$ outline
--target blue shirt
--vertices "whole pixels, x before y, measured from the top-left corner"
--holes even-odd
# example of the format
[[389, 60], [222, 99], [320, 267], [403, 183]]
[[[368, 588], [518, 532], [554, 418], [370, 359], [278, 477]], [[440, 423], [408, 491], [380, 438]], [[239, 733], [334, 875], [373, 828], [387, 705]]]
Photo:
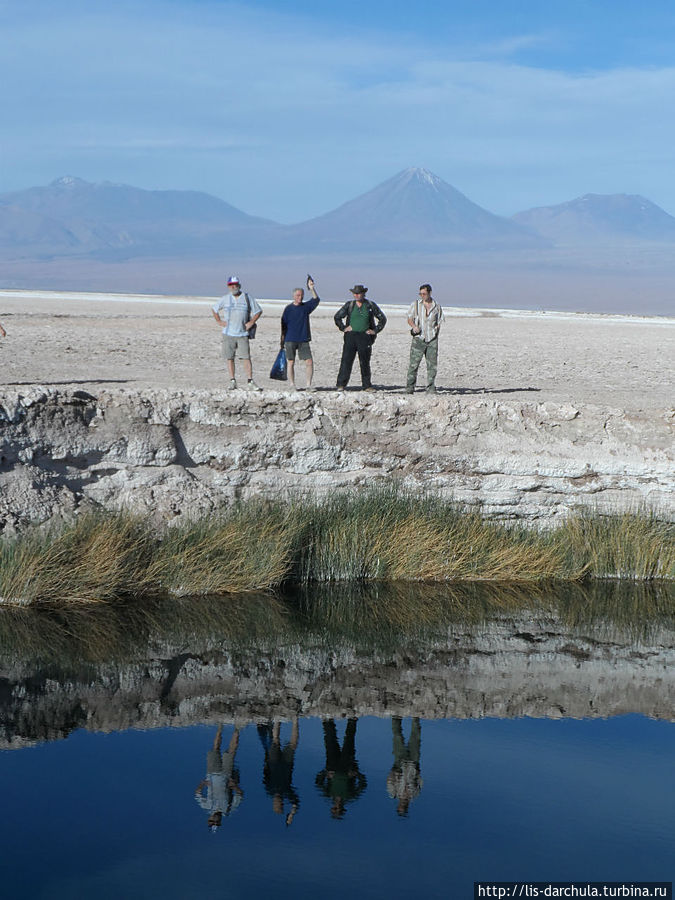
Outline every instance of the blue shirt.
[[321, 299], [317, 298], [304, 302], [304, 301], [298, 305], [292, 303], [286, 306], [282, 315], [282, 331], [285, 341], [294, 342], [306, 342], [311, 341], [311, 331], [309, 317], [319, 304]]

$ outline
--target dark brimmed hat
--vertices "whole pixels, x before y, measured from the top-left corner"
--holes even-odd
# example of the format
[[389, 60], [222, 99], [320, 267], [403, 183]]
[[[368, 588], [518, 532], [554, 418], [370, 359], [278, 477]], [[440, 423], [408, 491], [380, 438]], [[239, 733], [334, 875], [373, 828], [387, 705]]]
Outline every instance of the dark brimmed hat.
[[356, 294], [362, 293], [364, 294], [368, 292], [368, 288], [361, 284], [356, 284], [350, 290], [351, 293]]

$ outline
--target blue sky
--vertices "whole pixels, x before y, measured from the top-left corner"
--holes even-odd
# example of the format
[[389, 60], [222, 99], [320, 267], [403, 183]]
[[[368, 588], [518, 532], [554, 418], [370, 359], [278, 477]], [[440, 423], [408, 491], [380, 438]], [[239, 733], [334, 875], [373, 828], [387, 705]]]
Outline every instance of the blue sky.
[[289, 222], [321, 214], [411, 165], [425, 166], [487, 208], [501, 214], [564, 201], [588, 192], [643, 194], [675, 215], [675, 181], [673, 177], [675, 70], [675, 4], [670, 0], [563, 0], [463, 0], [449, 3], [289, 0], [283, 4], [262, 0], [240, 3], [217, 0], [58, 0], [0, 0], [3, 52], [0, 62], [0, 192], [45, 183], [65, 173], [152, 188], [198, 189], [212, 193], [251, 213]]

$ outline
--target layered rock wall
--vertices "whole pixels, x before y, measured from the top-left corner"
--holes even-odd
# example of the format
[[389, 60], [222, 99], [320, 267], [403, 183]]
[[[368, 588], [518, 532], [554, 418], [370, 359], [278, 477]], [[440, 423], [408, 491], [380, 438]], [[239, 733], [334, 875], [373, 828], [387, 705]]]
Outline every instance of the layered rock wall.
[[675, 517], [675, 409], [643, 413], [605, 407], [453, 395], [420, 396], [272, 392], [172, 392], [164, 390], [86, 392], [35, 387], [22, 392], [5, 392], [0, 398], [0, 530], [11, 532], [30, 521], [41, 521], [94, 504], [110, 509], [125, 507], [165, 520], [184, 515], [198, 516], [233, 498], [297, 496], [299, 492], [324, 493], [393, 479], [414, 489], [427, 489], [500, 518], [549, 522], [585, 505], [606, 512], [649, 506], [667, 518]]

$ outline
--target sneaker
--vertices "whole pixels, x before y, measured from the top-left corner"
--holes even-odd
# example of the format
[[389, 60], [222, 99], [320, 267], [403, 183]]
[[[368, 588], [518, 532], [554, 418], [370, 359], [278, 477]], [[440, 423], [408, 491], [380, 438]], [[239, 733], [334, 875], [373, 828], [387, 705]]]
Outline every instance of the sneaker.
[[375, 392], [376, 390], [376, 388], [372, 386], [370, 386], [362, 389], [366, 392]]
[[233, 390], [237, 388], [236, 378], [231, 378], [228, 384], [228, 388], [229, 390]]
[[339, 386], [339, 384], [336, 388], [337, 391], [339, 392], [343, 392], [345, 391], [345, 387], [343, 386]]
[[310, 384], [311, 385], [307, 385], [306, 390], [308, 392], [316, 392], [317, 388]]
[[408, 394], [413, 394], [414, 392], [414, 387], [412, 386], [406, 386], [405, 391]]
[[429, 385], [426, 389], [427, 394], [428, 393], [437, 393], [437, 389], [435, 385]]
[[260, 391], [262, 390], [252, 379], [249, 379], [246, 385], [246, 389], [252, 391]]

